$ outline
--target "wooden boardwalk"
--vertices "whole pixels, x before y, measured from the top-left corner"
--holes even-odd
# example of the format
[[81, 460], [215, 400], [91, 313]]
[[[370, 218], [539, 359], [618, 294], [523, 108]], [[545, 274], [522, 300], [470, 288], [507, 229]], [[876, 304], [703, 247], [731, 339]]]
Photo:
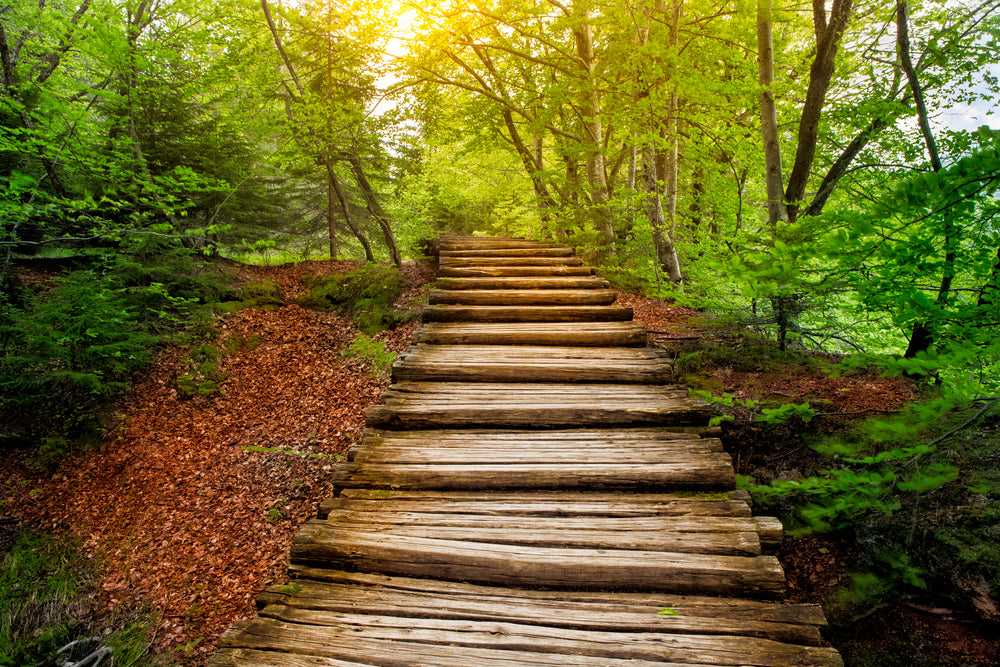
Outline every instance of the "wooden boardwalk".
[[735, 475], [704, 404], [671, 382], [671, 362], [645, 346], [645, 330], [633, 322], [631, 309], [614, 305], [615, 293], [566, 247], [520, 240], [454, 237], [441, 240], [438, 289], [433, 290], [414, 346], [394, 364], [393, 385], [367, 415], [366, 437], [335, 473], [335, 494], [296, 536], [291, 549], [291, 585], [270, 588], [259, 598], [259, 616], [236, 624], [222, 636], [210, 666], [318, 667], [438, 665], [460, 667], [663, 665], [842, 665], [838, 652], [822, 645], [819, 630], [826, 622], [819, 606], [782, 602], [786, 582], [779, 562], [765, 551], [782, 540], [780, 522], [752, 515], [747, 494], [735, 490]]

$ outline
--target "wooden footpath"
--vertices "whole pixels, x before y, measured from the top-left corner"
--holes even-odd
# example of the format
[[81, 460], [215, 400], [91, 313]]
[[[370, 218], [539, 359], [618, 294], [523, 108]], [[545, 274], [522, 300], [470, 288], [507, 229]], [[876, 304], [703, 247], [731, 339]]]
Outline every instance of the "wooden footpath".
[[293, 539], [289, 585], [272, 587], [258, 598], [259, 616], [235, 623], [220, 639], [211, 666], [347, 667], [428, 665], [462, 667], [665, 665], [842, 665], [840, 655], [820, 640], [825, 618], [818, 605], [784, 603], [785, 577], [777, 558], [765, 552], [783, 539], [777, 519], [752, 516], [748, 493], [735, 490], [735, 474], [704, 404], [673, 384], [671, 361], [645, 346], [645, 332], [602, 279], [563, 246], [523, 240], [447, 237], [439, 241], [439, 278], [414, 346], [393, 365], [393, 385], [368, 413], [365, 438], [336, 470], [333, 496]]

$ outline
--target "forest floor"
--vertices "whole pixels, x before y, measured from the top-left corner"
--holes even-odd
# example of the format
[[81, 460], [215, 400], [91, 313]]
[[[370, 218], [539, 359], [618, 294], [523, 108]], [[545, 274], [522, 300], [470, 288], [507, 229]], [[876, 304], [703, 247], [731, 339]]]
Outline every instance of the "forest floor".
[[[362, 436], [365, 408], [377, 401], [389, 382], [365, 361], [342, 354], [358, 333], [348, 316], [305, 310], [292, 302], [305, 291], [301, 281], [306, 276], [350, 270], [355, 262], [306, 262], [276, 267], [242, 267], [242, 280], [275, 280], [289, 305], [274, 310], [244, 309], [222, 318], [218, 344], [230, 351], [221, 361], [221, 395], [190, 398], [178, 390], [177, 378], [190, 366], [187, 350], [169, 348], [109, 416], [101, 447], [75, 455], [52, 473], [26, 466], [27, 451], [0, 461], [0, 510], [11, 525], [80, 536], [86, 556], [100, 563], [101, 576], [93, 605], [117, 623], [144, 615], [154, 629], [149, 654], [167, 664], [201, 665], [214, 649], [215, 640], [235, 620], [255, 613], [254, 599], [264, 587], [284, 581], [290, 539], [329, 493], [332, 468]], [[879, 606], [855, 618], [837, 619], [828, 636], [854, 657], [848, 664], [987, 665], [1000, 663], [1000, 642], [995, 631], [929, 597]], [[895, 410], [915, 395], [903, 380], [864, 376], [834, 378], [802, 371], [734, 371], [719, 367], [710, 373], [721, 389], [746, 398], [768, 392], [791, 399], [820, 401], [828, 410], [859, 415]], [[792, 600], [828, 602], [849, 576], [854, 555], [849, 540], [830, 536], [788, 539], [779, 554], [786, 570]], [[819, 466], [818, 456], [795, 437], [766, 441], [752, 428], [727, 428], [725, 442], [740, 473], [768, 479], [790, 474], [808, 474]], [[712, 337], [723, 340], [731, 334], [698, 323], [699, 313], [622, 292], [620, 298], [652, 332], [654, 344], [679, 353]], [[433, 274], [419, 265], [408, 262], [403, 270], [411, 286], [399, 302], [418, 300]], [[395, 353], [406, 349], [416, 322], [373, 337]]]

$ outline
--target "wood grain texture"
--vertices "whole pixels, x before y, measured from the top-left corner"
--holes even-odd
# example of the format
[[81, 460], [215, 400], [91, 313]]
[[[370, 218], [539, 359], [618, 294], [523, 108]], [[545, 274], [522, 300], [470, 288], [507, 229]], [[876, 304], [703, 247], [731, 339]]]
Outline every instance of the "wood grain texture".
[[548, 277], [563, 276], [592, 276], [595, 272], [593, 268], [585, 266], [485, 266], [451, 267], [447, 266], [439, 268], [438, 275], [442, 277]]
[[420, 344], [397, 357], [392, 370], [392, 381], [436, 381], [596, 383], [639, 383], [662, 384], [673, 380], [673, 361], [646, 348], [590, 348], [551, 346], [448, 346]]
[[443, 290], [439, 289], [429, 291], [428, 297], [430, 305], [478, 305], [501, 306], [542, 305], [609, 305], [614, 303], [617, 297], [616, 291], [605, 289], [533, 289], [523, 290], [501, 289], [479, 289]]
[[437, 288], [444, 290], [493, 290], [568, 289], [578, 290], [589, 289], [610, 289], [610, 283], [606, 280], [597, 276], [532, 277], [459, 278], [439, 278], [436, 282]]
[[493, 323], [489, 324], [471, 323], [426, 323], [415, 332], [415, 342], [438, 345], [513, 345], [599, 347], [621, 346], [626, 347], [644, 347], [647, 343], [647, 334], [644, 327], [634, 322], [620, 321], [616, 322], [560, 323]]
[[423, 321], [428, 322], [593, 322], [628, 321], [633, 318], [632, 307], [609, 305], [600, 306], [596, 305], [500, 306], [430, 305], [423, 308]]

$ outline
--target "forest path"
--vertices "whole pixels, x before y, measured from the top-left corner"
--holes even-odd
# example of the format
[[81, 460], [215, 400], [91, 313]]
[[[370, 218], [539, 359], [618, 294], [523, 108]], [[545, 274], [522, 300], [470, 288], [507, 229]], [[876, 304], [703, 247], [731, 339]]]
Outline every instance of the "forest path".
[[439, 241], [439, 290], [433, 291], [414, 347], [394, 364], [393, 385], [367, 414], [367, 436], [336, 473], [335, 494], [299, 532], [290, 548], [292, 584], [271, 588], [259, 597], [259, 617], [236, 623], [221, 639], [210, 665], [456, 665], [840, 665], [840, 655], [821, 645], [822, 610], [814, 605], [784, 603], [785, 576], [777, 559], [762, 552], [782, 539], [777, 520], [752, 516], [748, 495], [735, 489], [735, 475], [704, 405], [671, 381], [671, 361], [642, 346], [645, 335], [627, 307], [615, 305], [614, 292], [566, 247], [522, 240], [449, 237]]

